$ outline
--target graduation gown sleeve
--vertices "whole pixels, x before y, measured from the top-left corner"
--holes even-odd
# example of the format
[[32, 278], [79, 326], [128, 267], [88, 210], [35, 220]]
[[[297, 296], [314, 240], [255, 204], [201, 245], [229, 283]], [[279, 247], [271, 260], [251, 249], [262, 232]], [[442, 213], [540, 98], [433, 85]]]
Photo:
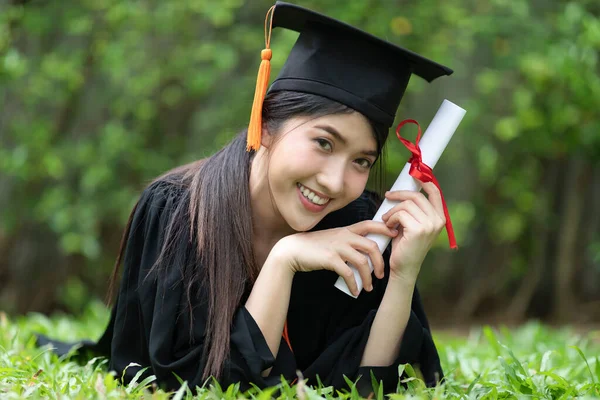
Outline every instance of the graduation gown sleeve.
[[[429, 326], [417, 289], [414, 293], [410, 317], [402, 339], [399, 355], [391, 365], [383, 367], [361, 367], [360, 363], [378, 307], [381, 301], [387, 285], [387, 279], [379, 280], [374, 278], [374, 289], [371, 293], [363, 291], [356, 300], [333, 287], [338, 275], [330, 271], [317, 271], [309, 273], [297, 274], [294, 280], [288, 318], [288, 324], [291, 343], [298, 365], [314, 385], [317, 374], [324, 385], [332, 385], [337, 388], [347, 388], [343, 375], [354, 381], [361, 375], [358, 386], [362, 393], [367, 395], [371, 389], [371, 370], [378, 380], [383, 380], [385, 392], [393, 392], [398, 382], [398, 366], [407, 362], [421, 370], [427, 385], [434, 386], [443, 376], [437, 351], [431, 335]], [[326, 229], [338, 226], [345, 226], [367, 219], [371, 219], [377, 210], [378, 202], [366, 191], [359, 199], [343, 209], [328, 215], [315, 229]], [[389, 274], [389, 262], [390, 248], [383, 254], [386, 267], [386, 278]]]

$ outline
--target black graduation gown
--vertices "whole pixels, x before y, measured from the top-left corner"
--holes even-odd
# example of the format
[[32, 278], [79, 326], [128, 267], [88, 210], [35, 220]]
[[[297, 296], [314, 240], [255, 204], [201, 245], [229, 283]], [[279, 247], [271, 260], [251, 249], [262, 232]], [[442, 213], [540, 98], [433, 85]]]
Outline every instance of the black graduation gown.
[[[333, 287], [338, 275], [329, 270], [295, 274], [287, 319], [291, 350], [283, 338], [277, 357], [273, 357], [258, 326], [242, 303], [233, 318], [231, 336], [231, 352], [225, 363], [222, 386], [239, 381], [242, 389], [248, 389], [250, 381], [260, 387], [279, 384], [281, 375], [292, 381], [299, 369], [310, 384], [317, 384], [317, 374], [324, 385], [347, 390], [344, 375], [354, 381], [360, 376], [359, 391], [369, 394], [371, 381], [370, 372], [383, 381], [386, 393], [394, 391], [398, 381], [398, 365], [406, 363], [419, 367], [428, 386], [435, 385], [442, 377], [440, 362], [418, 292], [414, 294], [410, 318], [403, 338], [399, 355], [392, 365], [385, 367], [360, 367], [360, 362], [378, 306], [383, 296], [387, 280], [374, 279], [372, 292], [363, 292], [356, 300]], [[79, 342], [83, 348], [109, 358], [109, 368], [121, 376], [124, 369], [126, 383], [142, 368], [149, 367], [144, 375], [154, 374], [161, 388], [175, 389], [180, 386], [175, 374], [187, 382], [190, 387], [203, 384], [201, 363], [207, 311], [204, 303], [194, 304], [192, 325], [184, 292], [180, 269], [173, 265], [161, 279], [150, 279], [146, 275], [158, 256], [168, 221], [186, 189], [160, 180], [149, 186], [143, 193], [134, 213], [123, 263], [123, 275], [119, 292], [107, 329], [97, 343]], [[327, 216], [313, 229], [317, 230], [349, 225], [373, 217], [380, 201], [366, 190], [361, 197], [344, 208]], [[53, 344], [58, 353], [66, 353], [73, 344], [57, 342], [40, 335], [37, 344]], [[194, 249], [182, 240], [177, 262], [185, 262]], [[387, 277], [389, 273], [389, 247], [384, 254]], [[261, 377], [261, 371], [272, 367], [269, 377]], [[142, 367], [128, 366], [136, 362]]]

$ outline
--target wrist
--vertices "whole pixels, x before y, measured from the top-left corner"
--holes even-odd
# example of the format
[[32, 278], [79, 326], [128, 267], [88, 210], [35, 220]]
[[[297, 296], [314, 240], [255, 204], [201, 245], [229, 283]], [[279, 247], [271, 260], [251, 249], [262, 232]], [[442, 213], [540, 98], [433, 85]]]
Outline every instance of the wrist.
[[407, 274], [400, 272], [395, 272], [391, 271], [388, 282], [388, 286], [393, 285], [397, 287], [401, 287], [408, 288], [416, 286], [417, 277], [411, 274]]
[[289, 256], [290, 255], [289, 248], [284, 244], [286, 243], [282, 239], [275, 244], [271, 250], [269, 254], [265, 263], [265, 266], [279, 270], [285, 274], [285, 275], [293, 277], [296, 271], [295, 270]]

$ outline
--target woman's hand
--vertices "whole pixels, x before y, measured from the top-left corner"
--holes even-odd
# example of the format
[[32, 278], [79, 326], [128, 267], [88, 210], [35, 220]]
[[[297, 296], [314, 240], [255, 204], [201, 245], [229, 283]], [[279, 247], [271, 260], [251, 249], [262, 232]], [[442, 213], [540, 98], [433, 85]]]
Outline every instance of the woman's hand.
[[375, 233], [395, 237], [398, 233], [381, 222], [367, 220], [345, 227], [312, 232], [304, 232], [291, 235], [283, 238], [273, 247], [270, 254], [285, 260], [293, 272], [305, 272], [324, 269], [334, 271], [344, 279], [348, 287], [354, 295], [358, 295], [357, 285], [352, 270], [345, 262], [348, 262], [357, 268], [360, 274], [365, 290], [372, 291], [371, 271], [368, 262], [367, 254], [373, 263], [375, 275], [379, 278], [384, 277], [384, 263], [382, 255], [376, 243], [364, 237], [367, 233]]
[[392, 250], [390, 258], [390, 279], [399, 279], [413, 282], [417, 279], [421, 265], [426, 255], [446, 223], [443, 208], [440, 191], [433, 183], [422, 183], [424, 191], [428, 194], [428, 198], [419, 192], [405, 191], [395, 191], [386, 193], [386, 198], [391, 201], [401, 201], [381, 217], [387, 226], [392, 229], [398, 227], [399, 235], [392, 240]]

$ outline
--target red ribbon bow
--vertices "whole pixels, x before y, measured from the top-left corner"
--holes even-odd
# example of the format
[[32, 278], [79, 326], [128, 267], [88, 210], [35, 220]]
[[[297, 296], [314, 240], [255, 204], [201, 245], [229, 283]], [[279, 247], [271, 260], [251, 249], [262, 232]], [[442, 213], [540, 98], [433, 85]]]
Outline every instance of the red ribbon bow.
[[[450, 246], [453, 249], [457, 249], [456, 241], [449, 213], [447, 207], [440, 185], [435, 177], [431, 168], [422, 161], [421, 150], [419, 146], [419, 142], [421, 137], [421, 128], [416, 120], [408, 119], [401, 122], [396, 129], [396, 134], [398, 138], [412, 154], [412, 157], [408, 161], [411, 165], [409, 172], [411, 176], [423, 182], [433, 182], [440, 192], [446, 223], [446, 228], [449, 240]], [[418, 128], [418, 134], [414, 144], [400, 135], [400, 128], [409, 123], [416, 124]]]

